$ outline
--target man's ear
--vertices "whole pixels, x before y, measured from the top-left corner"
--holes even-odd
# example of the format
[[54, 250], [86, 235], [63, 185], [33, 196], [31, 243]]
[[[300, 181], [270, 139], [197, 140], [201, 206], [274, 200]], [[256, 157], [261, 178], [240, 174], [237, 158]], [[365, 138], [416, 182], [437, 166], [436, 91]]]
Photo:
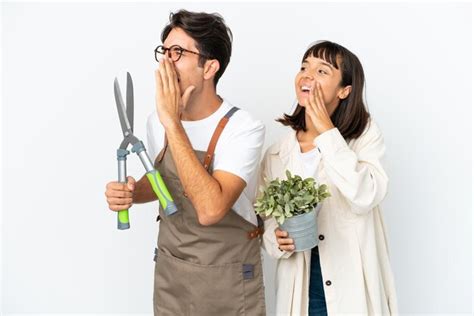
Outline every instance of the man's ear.
[[340, 91], [338, 95], [339, 99], [342, 100], [346, 99], [350, 93], [352, 89], [352, 86], [348, 85], [349, 86], [346, 86], [342, 89]]
[[218, 60], [216, 59], [210, 59], [212, 60], [207, 60], [204, 66], [204, 79], [207, 80], [208, 80], [214, 77], [219, 70], [220, 68], [220, 64]]

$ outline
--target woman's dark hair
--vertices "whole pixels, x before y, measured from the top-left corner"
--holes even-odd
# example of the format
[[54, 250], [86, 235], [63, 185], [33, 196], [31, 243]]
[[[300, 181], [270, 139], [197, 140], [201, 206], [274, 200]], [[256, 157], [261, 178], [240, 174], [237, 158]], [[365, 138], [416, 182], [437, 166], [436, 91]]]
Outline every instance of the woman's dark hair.
[[[322, 41], [311, 46], [304, 54], [302, 61], [311, 56], [322, 59], [329, 63], [337, 69], [341, 70], [342, 79], [340, 84], [341, 88], [351, 84], [352, 88], [348, 97], [342, 100], [332, 115], [331, 119], [334, 125], [340, 132], [347, 141], [357, 138], [362, 134], [368, 122], [370, 115], [367, 110], [363, 100], [363, 92], [365, 79], [362, 66], [358, 58], [351, 52], [342, 46], [338, 44], [328, 41]], [[284, 125], [292, 127], [295, 131], [307, 131], [305, 120], [305, 108], [298, 104], [292, 115], [284, 114], [284, 117], [276, 120]], [[340, 64], [337, 63], [339, 58]]]
[[[219, 14], [215, 13], [211, 14], [202, 12], [192, 12], [184, 10], [179, 10], [178, 12], [170, 14], [169, 23], [163, 30], [161, 36], [161, 40], [163, 43], [173, 28], [181, 28], [187, 34], [196, 41], [197, 48], [201, 54], [206, 56], [210, 59], [218, 59], [220, 67], [214, 78], [214, 86], [216, 86], [220, 78], [224, 72], [230, 60], [232, 48], [232, 32], [226, 25], [224, 19]], [[199, 66], [202, 67], [207, 58], [200, 55], [199, 60]]]

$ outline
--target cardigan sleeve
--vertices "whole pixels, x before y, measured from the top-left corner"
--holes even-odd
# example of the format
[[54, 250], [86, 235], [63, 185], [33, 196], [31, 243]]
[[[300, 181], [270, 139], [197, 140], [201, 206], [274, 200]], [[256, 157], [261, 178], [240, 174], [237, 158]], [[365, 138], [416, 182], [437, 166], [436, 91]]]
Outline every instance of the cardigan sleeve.
[[388, 185], [388, 178], [382, 166], [381, 162], [384, 156], [385, 150], [384, 140], [380, 131], [377, 126], [373, 121], [369, 121], [369, 126], [360, 137], [356, 140], [357, 146], [354, 146], [357, 151], [353, 151], [346, 142], [337, 128], [329, 130], [315, 138], [314, 143], [319, 149], [321, 153], [325, 171], [327, 176], [352, 206], [351, 211], [357, 214], [366, 214], [383, 201], [386, 194]]

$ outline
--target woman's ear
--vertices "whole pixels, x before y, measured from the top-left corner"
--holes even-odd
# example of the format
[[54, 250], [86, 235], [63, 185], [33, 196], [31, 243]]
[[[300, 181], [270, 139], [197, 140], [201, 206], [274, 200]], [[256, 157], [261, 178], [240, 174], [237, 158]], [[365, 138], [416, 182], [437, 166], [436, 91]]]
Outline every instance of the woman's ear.
[[213, 59], [211, 60], [207, 60], [204, 66], [204, 79], [207, 80], [208, 80], [214, 77], [220, 68], [220, 64], [218, 60], [217, 59]]
[[346, 86], [342, 89], [340, 91], [338, 95], [339, 99], [342, 100], [346, 99], [350, 93], [352, 89], [352, 86], [348, 85], [349, 86]]

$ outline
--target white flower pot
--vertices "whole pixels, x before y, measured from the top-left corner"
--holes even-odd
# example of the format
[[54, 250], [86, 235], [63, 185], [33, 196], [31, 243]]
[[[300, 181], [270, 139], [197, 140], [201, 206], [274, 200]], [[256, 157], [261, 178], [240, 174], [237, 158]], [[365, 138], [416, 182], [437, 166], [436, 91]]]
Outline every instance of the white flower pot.
[[295, 216], [285, 219], [284, 223], [280, 225], [280, 229], [288, 232], [289, 238], [293, 239], [295, 247], [294, 251], [299, 252], [314, 248], [318, 243], [317, 216], [322, 205], [322, 203], [318, 203], [316, 207], [310, 212]]

